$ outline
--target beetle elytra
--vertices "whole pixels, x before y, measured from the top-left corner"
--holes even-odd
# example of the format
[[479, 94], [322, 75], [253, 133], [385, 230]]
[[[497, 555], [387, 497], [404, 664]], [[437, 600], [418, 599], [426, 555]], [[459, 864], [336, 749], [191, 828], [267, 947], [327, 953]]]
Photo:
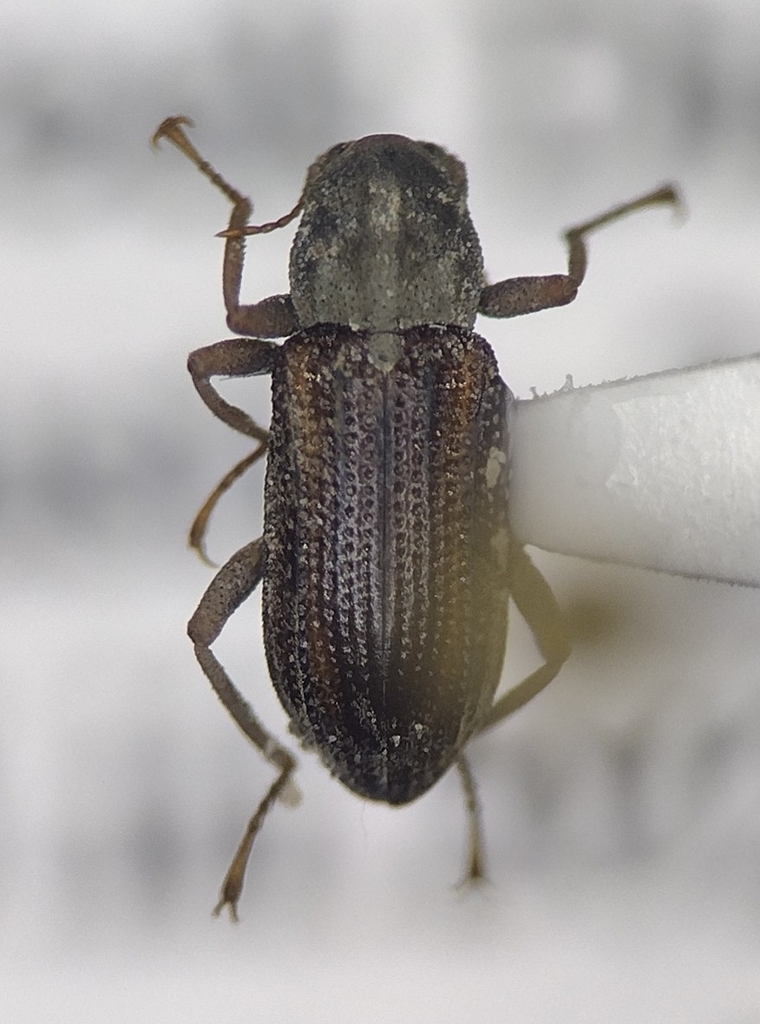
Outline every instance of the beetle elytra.
[[[276, 770], [277, 776], [251, 819], [224, 882], [217, 913], [225, 904], [235, 918], [250, 848], [267, 812], [286, 788], [297, 764], [292, 754], [264, 728], [210, 649], [231, 614], [261, 582], [265, 647], [272, 681], [297, 739], [317, 752], [330, 772], [358, 795], [398, 806], [415, 800], [456, 764], [464, 785], [470, 827], [469, 878], [483, 875], [477, 798], [464, 751], [469, 741], [526, 703], [554, 678], [571, 650], [558, 602], [524, 550], [510, 539], [508, 514], [510, 394], [487, 342], [473, 331], [476, 315], [510, 317], [572, 302], [586, 271], [586, 234], [630, 211], [678, 201], [674, 188], [665, 186], [567, 231], [568, 273], [485, 282], [480, 244], [468, 212], [466, 170], [458, 159], [437, 145], [392, 135], [375, 135], [333, 147], [311, 165], [297, 207], [277, 222], [250, 227], [252, 205], [202, 158], [185, 133], [186, 117], [164, 120], [153, 139], [168, 138], [232, 203], [223, 263], [223, 290], [229, 328], [240, 336], [192, 352], [187, 364], [200, 397], [218, 418], [258, 442], [254, 451], [225, 477], [201, 510], [191, 532], [191, 544], [201, 552], [208, 516], [222, 492], [267, 449], [264, 535], [232, 556], [211, 582], [187, 628], [203, 672], [238, 725]], [[290, 293], [240, 305], [245, 236], [283, 226], [301, 214], [290, 258]], [[495, 698], [504, 659], [510, 596], [536, 638], [544, 663], [515, 689]], [[211, 377], [263, 375], [272, 377], [272, 421], [269, 434], [212, 388]]]

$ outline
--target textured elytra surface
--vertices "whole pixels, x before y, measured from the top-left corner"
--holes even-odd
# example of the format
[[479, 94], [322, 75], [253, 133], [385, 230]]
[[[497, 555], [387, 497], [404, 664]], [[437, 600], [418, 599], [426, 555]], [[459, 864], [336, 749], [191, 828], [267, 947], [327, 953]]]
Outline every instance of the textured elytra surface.
[[392, 803], [406, 803], [427, 790], [449, 767], [483, 719], [499, 681], [506, 638], [508, 589], [507, 466], [507, 406], [511, 396], [499, 377], [493, 354], [483, 338], [458, 328], [417, 327], [400, 334], [401, 354], [392, 371], [377, 370], [370, 357], [367, 334], [329, 326], [310, 329], [286, 341], [273, 376], [273, 413], [266, 484], [264, 606], [264, 634], [271, 676], [296, 733], [306, 744], [315, 746], [329, 769], [359, 795]]
[[463, 163], [439, 146], [394, 135], [373, 135], [332, 148], [311, 166], [304, 192], [304, 207], [290, 257], [291, 298], [301, 328], [332, 322], [376, 331], [401, 329], [420, 324], [473, 326], [484, 281], [481, 247], [467, 208], [467, 180]]

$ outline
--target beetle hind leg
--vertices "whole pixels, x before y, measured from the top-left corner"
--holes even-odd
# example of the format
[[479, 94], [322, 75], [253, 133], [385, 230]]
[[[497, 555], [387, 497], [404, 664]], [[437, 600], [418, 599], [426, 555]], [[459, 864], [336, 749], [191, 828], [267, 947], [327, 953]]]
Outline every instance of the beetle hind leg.
[[482, 836], [481, 813], [475, 780], [469, 763], [464, 755], [460, 754], [456, 762], [463, 788], [467, 815], [469, 837], [467, 867], [461, 886], [482, 881], [486, 879], [484, 856], [484, 846]]
[[203, 671], [220, 700], [242, 731], [278, 771], [277, 776], [251, 818], [224, 880], [220, 900], [214, 911], [216, 915], [227, 905], [233, 920], [237, 920], [237, 907], [243, 887], [245, 872], [253, 843], [267, 813], [278, 797], [283, 796], [297, 764], [293, 755], [266, 730], [251, 707], [233, 683], [211, 650], [211, 646], [234, 611], [248, 598], [263, 577], [263, 554], [262, 541], [258, 540], [243, 547], [221, 568], [205, 592], [188, 625], [188, 633], [194, 644], [196, 657]]
[[245, 873], [255, 837], [259, 832], [265, 817], [270, 808], [290, 783], [290, 777], [296, 763], [294, 758], [286, 751], [284, 751], [290, 761], [290, 766], [284, 766], [250, 819], [221, 887], [220, 898], [213, 911], [213, 916], [218, 916], [226, 906], [229, 910], [231, 921], [238, 922], [237, 906], [241, 895]]

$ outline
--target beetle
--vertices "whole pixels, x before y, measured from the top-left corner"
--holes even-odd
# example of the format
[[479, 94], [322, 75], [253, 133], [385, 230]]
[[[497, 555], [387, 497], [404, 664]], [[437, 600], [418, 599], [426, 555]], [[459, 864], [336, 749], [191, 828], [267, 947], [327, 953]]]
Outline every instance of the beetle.
[[[256, 448], [223, 479], [196, 517], [189, 542], [201, 553], [209, 514], [223, 491], [267, 450], [263, 536], [235, 553], [211, 581], [187, 627], [201, 668], [233, 719], [276, 770], [276, 778], [253, 814], [224, 881], [216, 914], [226, 905], [235, 920], [248, 857], [266, 813], [289, 786], [297, 761], [261, 723], [210, 649], [229, 617], [261, 582], [265, 652], [273, 684], [300, 745], [315, 750], [329, 771], [358, 796], [395, 805], [407, 804], [425, 793], [454, 765], [463, 779], [470, 833], [467, 878], [484, 875], [478, 802], [465, 750], [469, 742], [531, 700], [554, 678], [570, 653], [570, 637], [552, 590], [510, 533], [508, 514], [510, 394], [488, 343], [473, 330], [476, 316], [511, 317], [572, 302], [586, 272], [588, 233], [636, 209], [678, 201], [670, 184], [566, 231], [568, 273], [485, 282], [480, 243], [468, 211], [464, 163], [440, 146], [395, 135], [374, 135], [334, 146], [311, 165], [297, 206], [278, 221], [250, 226], [251, 201], [232, 187], [202, 157], [187, 136], [190, 119], [176, 115], [161, 123], [152, 142], [166, 138], [184, 153], [232, 204], [223, 262], [223, 291], [229, 329], [239, 336], [193, 351], [187, 365], [197, 392], [216, 417], [256, 441]], [[301, 215], [290, 255], [290, 292], [243, 306], [240, 293], [246, 236], [282, 227]], [[532, 630], [545, 663], [515, 688], [496, 698], [505, 652], [509, 597]], [[214, 390], [211, 377], [272, 377], [272, 421], [268, 433]]]

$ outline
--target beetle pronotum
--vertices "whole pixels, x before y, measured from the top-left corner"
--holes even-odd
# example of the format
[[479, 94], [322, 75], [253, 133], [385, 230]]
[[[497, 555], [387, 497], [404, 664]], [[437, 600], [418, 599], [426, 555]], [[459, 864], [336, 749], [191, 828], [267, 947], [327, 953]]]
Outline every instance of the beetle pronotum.
[[[455, 764], [463, 781], [470, 827], [468, 878], [483, 875], [478, 803], [465, 751], [468, 742], [525, 704], [553, 679], [571, 651], [568, 634], [556, 599], [520, 545], [511, 542], [508, 515], [510, 391], [501, 379], [490, 345], [473, 331], [476, 315], [511, 317], [571, 302], [584, 277], [587, 259], [585, 235], [625, 214], [657, 204], [676, 204], [676, 191], [668, 185], [566, 231], [568, 273], [485, 283], [480, 245], [466, 205], [466, 171], [460, 160], [437, 145], [381, 134], [334, 146], [311, 165], [298, 205], [278, 221], [250, 227], [251, 205], [199, 155], [184, 131], [188, 118], [171, 117], [154, 134], [175, 144], [232, 203], [223, 263], [223, 290], [229, 328], [240, 336], [194, 351], [187, 363], [196, 389], [216, 417], [258, 442], [255, 450], [226, 476], [197, 515], [190, 543], [201, 552], [209, 513], [224, 490], [268, 449], [263, 536], [231, 556], [207, 589], [187, 628], [203, 672], [240, 728], [278, 772], [256, 810], [227, 873], [216, 913], [226, 904], [234, 919], [252, 843], [269, 808], [284, 791], [295, 769], [295, 758], [262, 725], [210, 649], [231, 614], [261, 582], [265, 647], [272, 681], [297, 739], [316, 750], [331, 773], [358, 795], [400, 806], [419, 797]], [[290, 257], [290, 293], [240, 305], [245, 236], [284, 226], [301, 214]], [[510, 596], [534, 635], [545, 662], [516, 688], [495, 699], [504, 657]], [[272, 376], [272, 423], [268, 434], [209, 384], [213, 376]]]

